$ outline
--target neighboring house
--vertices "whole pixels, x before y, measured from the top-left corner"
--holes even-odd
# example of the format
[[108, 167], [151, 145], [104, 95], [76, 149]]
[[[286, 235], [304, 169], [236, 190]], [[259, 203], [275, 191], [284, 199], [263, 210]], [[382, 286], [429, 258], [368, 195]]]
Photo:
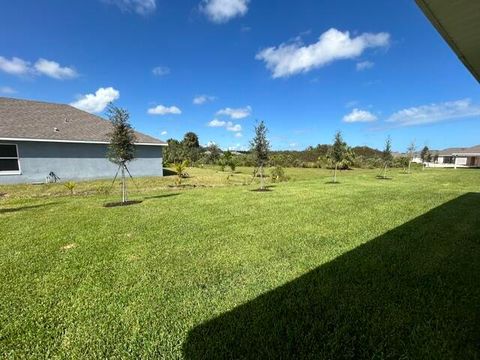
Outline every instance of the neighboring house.
[[462, 167], [480, 167], [480, 145], [468, 148], [449, 148], [436, 152], [432, 153], [432, 161], [425, 166], [432, 167], [449, 167], [453, 168]]
[[[113, 178], [117, 170], [117, 166], [109, 161], [106, 156], [112, 126], [109, 122], [99, 117], [67, 105], [0, 97], [0, 184], [45, 182], [50, 179], [57, 177], [62, 180]], [[162, 150], [166, 143], [150, 136], [135, 131], [137, 139], [136, 146], [136, 159], [129, 163], [129, 170], [133, 176], [163, 176]]]

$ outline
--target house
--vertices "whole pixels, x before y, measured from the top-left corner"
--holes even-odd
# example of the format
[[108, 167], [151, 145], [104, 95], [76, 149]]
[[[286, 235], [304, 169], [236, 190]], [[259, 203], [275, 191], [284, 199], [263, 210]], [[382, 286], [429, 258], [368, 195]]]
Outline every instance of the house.
[[479, 145], [468, 148], [459, 148], [461, 147], [448, 148], [443, 150], [431, 152], [432, 154], [432, 158], [431, 162], [424, 164], [428, 167], [433, 167], [456, 168], [460, 167], [465, 168], [471, 168], [480, 167], [480, 145]]
[[[106, 156], [112, 126], [109, 122], [101, 118], [68, 105], [0, 97], [0, 184], [15, 183], [30, 183], [45, 182], [52, 179], [69, 180], [76, 180], [106, 178], [113, 178], [117, 170], [117, 166], [109, 161]], [[137, 139], [136, 146], [136, 159], [129, 164], [129, 169], [133, 177], [146, 176], [163, 176], [162, 151], [166, 143], [150, 136], [135, 131]]]
[[480, 167], [480, 145], [468, 148], [452, 148], [443, 150], [439, 153], [434, 162], [439, 165], [443, 165], [443, 167]]

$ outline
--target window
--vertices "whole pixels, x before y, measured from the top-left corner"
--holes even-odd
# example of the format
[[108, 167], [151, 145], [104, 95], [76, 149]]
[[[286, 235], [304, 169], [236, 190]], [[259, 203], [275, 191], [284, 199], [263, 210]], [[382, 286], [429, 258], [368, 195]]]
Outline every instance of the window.
[[21, 174], [20, 168], [17, 144], [0, 144], [0, 175]]

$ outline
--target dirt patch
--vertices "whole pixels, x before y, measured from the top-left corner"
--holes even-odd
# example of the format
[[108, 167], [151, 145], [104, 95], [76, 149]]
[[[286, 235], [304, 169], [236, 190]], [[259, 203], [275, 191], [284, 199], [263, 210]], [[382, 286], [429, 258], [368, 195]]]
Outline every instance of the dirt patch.
[[77, 247], [77, 244], [75, 243], [70, 243], [72, 244], [68, 244], [61, 247], [61, 250], [66, 251], [73, 249]]

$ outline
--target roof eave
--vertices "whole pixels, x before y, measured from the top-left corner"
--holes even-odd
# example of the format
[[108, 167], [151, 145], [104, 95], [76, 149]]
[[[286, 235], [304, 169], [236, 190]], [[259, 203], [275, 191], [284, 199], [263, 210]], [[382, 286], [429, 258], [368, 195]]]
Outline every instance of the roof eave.
[[[109, 142], [105, 141], [82, 140], [74, 140], [52, 139], [46, 139], [24, 138], [16, 138], [4, 137], [0, 137], [0, 141], [15, 141], [38, 142], [42, 142], [65, 143], [72, 143], [83, 144], [81, 143], [90, 144], [109, 144]], [[168, 146], [168, 143], [156, 143], [142, 142], [138, 142], [134, 145], [145, 146]]]
[[457, 56], [467, 68], [480, 84], [480, 72], [476, 70], [463, 53], [445, 28], [440, 21], [436, 16], [434, 12], [427, 3], [423, 0], [415, 0], [418, 5], [433, 25], [456, 54]]

